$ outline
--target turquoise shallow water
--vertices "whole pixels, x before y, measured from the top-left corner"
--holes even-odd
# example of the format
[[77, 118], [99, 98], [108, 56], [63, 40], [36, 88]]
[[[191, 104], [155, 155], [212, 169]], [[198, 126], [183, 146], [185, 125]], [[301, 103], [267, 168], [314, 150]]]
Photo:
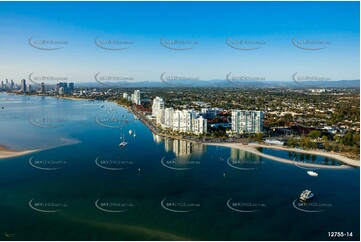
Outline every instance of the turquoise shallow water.
[[[0, 160], [0, 240], [223, 240], [335, 240], [328, 237], [328, 231], [353, 232], [353, 236], [344, 239], [359, 240], [359, 168], [335, 169], [318, 169], [319, 177], [308, 177], [306, 170], [291, 164], [285, 164], [256, 156], [246, 152], [228, 148], [192, 145], [186, 142], [161, 139], [155, 136], [127, 110], [112, 103], [102, 102], [65, 100], [46, 97], [11, 96], [0, 93], [0, 106], [5, 106], [0, 111], [0, 143], [16, 150], [45, 148], [54, 147], [40, 152], [19, 157]], [[301, 204], [297, 198], [304, 189], [310, 189], [316, 194], [311, 204]], [[264, 148], [264, 153], [289, 158], [289, 154]], [[120, 138], [123, 134], [129, 145], [119, 149]], [[323, 157], [310, 157], [305, 160], [321, 162]], [[136, 138], [128, 134], [129, 129], [136, 131]], [[331, 165], [339, 165], [335, 160]]]

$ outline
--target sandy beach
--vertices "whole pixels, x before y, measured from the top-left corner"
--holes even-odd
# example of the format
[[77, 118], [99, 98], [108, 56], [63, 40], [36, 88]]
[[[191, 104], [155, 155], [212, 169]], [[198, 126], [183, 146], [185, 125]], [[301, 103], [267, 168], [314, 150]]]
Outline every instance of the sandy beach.
[[337, 166], [332, 166], [316, 164], [312, 164], [302, 163], [302, 167], [319, 168], [326, 168], [335, 169], [346, 168], [350, 166], [359, 167], [361, 163], [357, 160], [353, 160], [343, 156], [337, 154], [324, 152], [304, 150], [275, 146], [256, 144], [252, 144], [244, 145], [241, 143], [203, 143], [206, 145], [220, 146], [240, 149], [260, 156], [266, 158], [280, 162], [284, 163], [293, 164], [297, 164], [292, 160], [286, 159], [278, 157], [265, 154], [256, 149], [261, 147], [273, 149], [289, 151], [314, 155], [317, 155], [326, 157], [336, 159], [346, 164], [345, 165]]
[[0, 159], [4, 159], [14, 157], [16, 157], [29, 154], [51, 149], [74, 144], [81, 142], [80, 141], [72, 139], [62, 138], [60, 139], [64, 142], [63, 144], [50, 147], [42, 149], [25, 150], [21, 151], [16, 151], [11, 149], [4, 145], [0, 144]]
[[30, 150], [20, 151], [16, 151], [9, 149], [6, 147], [2, 145], [0, 145], [0, 159], [2, 159], [14, 157], [20, 156], [33, 153], [40, 151], [41, 150]]
[[68, 97], [67, 97], [60, 96], [55, 98], [58, 98], [70, 100], [83, 100], [87, 101], [92, 100], [96, 100], [92, 98], [87, 98], [73, 97]]

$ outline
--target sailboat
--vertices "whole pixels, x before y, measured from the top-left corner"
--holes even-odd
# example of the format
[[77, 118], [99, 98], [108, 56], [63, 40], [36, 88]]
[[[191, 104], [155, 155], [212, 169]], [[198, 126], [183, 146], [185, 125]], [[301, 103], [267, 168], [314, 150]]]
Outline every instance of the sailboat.
[[128, 144], [125, 140], [124, 134], [123, 132], [123, 137], [121, 137], [119, 138], [123, 140], [119, 145], [119, 147], [123, 147], [127, 145]]
[[132, 135], [132, 130], [129, 130], [129, 134]]

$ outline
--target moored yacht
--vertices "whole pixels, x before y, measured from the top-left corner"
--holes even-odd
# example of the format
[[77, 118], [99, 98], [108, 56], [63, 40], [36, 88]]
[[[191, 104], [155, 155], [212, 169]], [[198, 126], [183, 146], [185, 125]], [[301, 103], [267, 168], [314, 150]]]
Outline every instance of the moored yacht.
[[119, 138], [123, 140], [119, 145], [119, 147], [123, 147], [127, 145], [128, 144], [125, 140], [124, 134], [123, 132], [123, 137], [121, 137]]
[[305, 201], [307, 201], [311, 199], [314, 195], [310, 190], [304, 190], [300, 195], [300, 200]]
[[319, 174], [313, 171], [307, 171], [307, 174], [311, 176], [315, 177], [319, 176], [317, 175]]

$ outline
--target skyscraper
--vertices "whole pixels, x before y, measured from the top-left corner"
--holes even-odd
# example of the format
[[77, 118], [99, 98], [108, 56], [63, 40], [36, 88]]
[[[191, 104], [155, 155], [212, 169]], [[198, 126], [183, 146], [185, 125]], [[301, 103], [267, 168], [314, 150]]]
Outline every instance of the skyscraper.
[[158, 110], [163, 109], [165, 108], [165, 104], [163, 98], [161, 98], [157, 96], [153, 101], [152, 108], [152, 115], [156, 117], [158, 113]]
[[74, 84], [75, 83], [71, 82], [69, 84], [69, 92], [71, 92], [71, 94], [74, 90]]
[[41, 84], [41, 88], [40, 92], [43, 93], [45, 93], [45, 85], [43, 81]]
[[21, 82], [21, 90], [20, 88], [21, 92], [25, 93], [26, 91], [26, 83], [25, 79], [22, 79]]
[[134, 98], [133, 102], [137, 105], [141, 105], [141, 94], [140, 90], [135, 90], [134, 93]]

